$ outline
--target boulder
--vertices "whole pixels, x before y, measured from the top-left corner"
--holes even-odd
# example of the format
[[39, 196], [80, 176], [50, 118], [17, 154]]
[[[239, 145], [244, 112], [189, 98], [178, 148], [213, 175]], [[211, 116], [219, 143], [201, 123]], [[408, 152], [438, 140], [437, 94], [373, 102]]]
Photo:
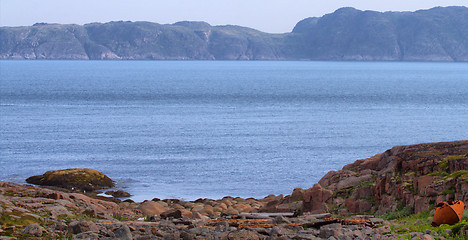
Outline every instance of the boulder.
[[114, 182], [109, 177], [102, 173], [96, 170], [90, 169], [83, 169], [76, 168], [72, 169], [69, 169], [53, 171], [48, 171], [44, 174], [30, 177], [26, 180], [27, 183], [39, 185], [44, 186], [51, 186], [63, 188], [71, 190], [84, 191], [93, 191], [98, 189], [109, 188], [114, 186]]
[[320, 213], [327, 212], [328, 210], [326, 203], [331, 197], [333, 194], [333, 192], [329, 190], [325, 189], [319, 184], [315, 184], [312, 188], [305, 190], [304, 195], [303, 210], [302, 208], [303, 212], [309, 212]]
[[38, 224], [37, 223], [33, 223], [33, 224], [28, 225], [23, 229], [22, 233], [32, 235], [37, 237], [41, 237], [44, 229]]
[[191, 218], [193, 217], [193, 213], [191, 211], [184, 209], [177, 209], [180, 210], [183, 217]]
[[122, 226], [114, 231], [115, 238], [117, 239], [128, 240], [132, 240], [133, 238], [130, 230], [128, 226], [126, 225], [122, 225]]
[[132, 195], [130, 194], [129, 193], [122, 190], [118, 190], [116, 191], [106, 191], [105, 194], [110, 195], [116, 198], [122, 198], [129, 197]]
[[75, 221], [70, 223], [69, 226], [73, 233], [76, 234], [84, 232], [98, 232], [99, 230], [96, 224], [90, 221], [83, 220], [81, 221]]
[[63, 196], [60, 194], [56, 192], [50, 194], [46, 197], [48, 198], [56, 200], [63, 199]]
[[182, 218], [182, 211], [178, 209], [176, 210], [177, 209], [173, 209], [166, 211], [160, 214], [161, 219], [174, 218]]
[[258, 233], [253, 231], [247, 230], [240, 230], [238, 231], [230, 232], [227, 237], [228, 240], [256, 240], [260, 239], [260, 237]]
[[165, 208], [160, 204], [156, 202], [152, 201], [147, 201], [140, 204], [141, 205], [137, 208], [146, 216], [151, 216], [158, 215], [166, 211], [166, 208]]
[[239, 211], [238, 211], [232, 207], [230, 207], [222, 213], [225, 213], [223, 214], [230, 215], [238, 215], [239, 213]]
[[252, 207], [246, 204], [240, 203], [237, 204], [232, 207], [240, 212], [244, 212], [248, 213], [252, 211], [253, 209]]
[[198, 211], [201, 213], [208, 216], [213, 215], [214, 211], [212, 206], [208, 205], [205, 205], [201, 211]]

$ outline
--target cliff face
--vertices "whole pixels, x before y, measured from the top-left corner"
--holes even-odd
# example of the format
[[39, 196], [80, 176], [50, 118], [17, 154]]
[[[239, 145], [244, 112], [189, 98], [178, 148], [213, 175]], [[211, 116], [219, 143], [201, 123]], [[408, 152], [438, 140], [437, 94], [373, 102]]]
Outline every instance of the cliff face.
[[181, 22], [169, 25], [146, 22], [126, 22], [94, 23], [83, 25], [36, 24], [29, 27], [0, 27], [0, 59], [179, 59], [222, 60], [361, 60], [450, 61], [468, 61], [468, 7], [447, 7], [413, 12], [386, 12], [362, 11], [351, 8], [343, 8], [319, 18], [310, 18], [300, 21], [291, 33], [279, 34], [270, 34], [239, 26], [212, 26], [203, 22]]
[[280, 199], [274, 204], [270, 202], [270, 207], [263, 210], [272, 211], [285, 210], [286, 206], [295, 206], [306, 212], [333, 212], [346, 215], [358, 213], [375, 212], [379, 214], [386, 212], [395, 211], [406, 206], [410, 207], [417, 213], [429, 210], [435, 206], [438, 202], [456, 200], [468, 201], [468, 141], [449, 142], [422, 144], [406, 146], [398, 146], [367, 159], [359, 160], [351, 164], [344, 166], [342, 170], [329, 172], [316, 184], [308, 190], [296, 189], [291, 195]]

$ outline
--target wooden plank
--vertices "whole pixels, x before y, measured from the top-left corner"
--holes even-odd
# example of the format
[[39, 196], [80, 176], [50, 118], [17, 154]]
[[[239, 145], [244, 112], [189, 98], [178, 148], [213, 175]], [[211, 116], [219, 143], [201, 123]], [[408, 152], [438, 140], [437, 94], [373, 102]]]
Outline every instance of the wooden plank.
[[335, 223], [339, 223], [338, 219], [331, 219], [333, 220], [329, 220], [320, 222], [308, 223], [302, 224], [302, 227], [307, 228], [313, 227], [314, 228], [320, 228], [322, 226]]
[[293, 213], [241, 213], [237, 216], [242, 217], [254, 219], [270, 219], [278, 216], [289, 217], [293, 217], [296, 215]]
[[332, 214], [328, 213], [324, 213], [320, 214], [307, 214], [306, 216], [311, 217], [318, 218], [316, 219], [328, 218], [332, 216]]

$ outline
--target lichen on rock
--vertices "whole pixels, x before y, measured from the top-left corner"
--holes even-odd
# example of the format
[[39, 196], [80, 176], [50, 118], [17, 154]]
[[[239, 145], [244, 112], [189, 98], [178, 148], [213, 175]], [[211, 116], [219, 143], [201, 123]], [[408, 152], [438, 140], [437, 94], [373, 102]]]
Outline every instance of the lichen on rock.
[[98, 189], [110, 188], [114, 186], [114, 181], [104, 174], [98, 171], [93, 169], [83, 168], [71, 168], [73, 169], [68, 169], [52, 171], [48, 171], [44, 174], [30, 177], [26, 180], [27, 183], [39, 185], [44, 186], [51, 186], [63, 188], [71, 190], [84, 191], [94, 191]]

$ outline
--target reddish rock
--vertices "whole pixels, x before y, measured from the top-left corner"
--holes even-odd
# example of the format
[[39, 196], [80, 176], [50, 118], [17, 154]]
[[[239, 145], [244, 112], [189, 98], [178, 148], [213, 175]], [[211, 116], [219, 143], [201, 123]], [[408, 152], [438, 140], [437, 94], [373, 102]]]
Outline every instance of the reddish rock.
[[434, 182], [435, 178], [434, 176], [427, 175], [425, 176], [419, 177], [417, 180], [417, 187], [419, 195], [424, 196], [426, 192], [426, 188], [431, 184]]
[[48, 198], [56, 200], [61, 199], [63, 199], [63, 196], [58, 193], [55, 192], [50, 194], [46, 197]]
[[166, 211], [168, 209], [166, 209], [160, 204], [156, 202], [152, 201], [147, 201], [143, 203], [137, 208], [146, 216], [151, 216], [158, 215]]
[[246, 204], [240, 203], [237, 204], [233, 206], [233, 207], [241, 213], [241, 212], [248, 213], [252, 211], [253, 209], [252, 207]]
[[172, 209], [167, 211], [166, 211], [160, 214], [160, 216], [162, 219], [173, 218], [180, 218], [182, 217], [182, 213], [181, 210], [178, 210]]
[[277, 212], [277, 206], [281, 203], [282, 199], [275, 199], [266, 203], [260, 210], [260, 212]]
[[257, 232], [246, 230], [241, 230], [239, 231], [231, 232], [227, 235], [227, 239], [230, 240], [256, 240], [260, 239], [259, 235]]
[[239, 213], [240, 212], [232, 207], [229, 207], [227, 210], [223, 211], [224, 214], [229, 215], [238, 215]]
[[305, 212], [326, 212], [328, 209], [326, 203], [330, 198], [333, 194], [333, 192], [329, 190], [325, 189], [319, 184], [315, 184], [312, 188], [305, 190], [304, 195], [303, 209], [301, 209]]
[[457, 155], [451, 156], [456, 158], [458, 159], [449, 159], [448, 161], [450, 172], [454, 172], [468, 169], [468, 153], [464, 155]]
[[345, 204], [347, 208], [350, 213], [361, 213], [365, 212], [370, 211], [373, 206], [371, 203], [365, 200], [359, 199], [350, 198], [345, 200]]
[[355, 190], [354, 191], [352, 195], [353, 198], [358, 199], [373, 199], [374, 197], [374, 195], [373, 186], [366, 186]]
[[[349, 212], [356, 213], [374, 208], [369, 205], [369, 201], [375, 201], [375, 210], [379, 213], [396, 210], [398, 203], [408, 204], [417, 212], [425, 211], [435, 202], [459, 199], [468, 201], [468, 183], [461, 178], [446, 178], [436, 175], [428, 175], [431, 173], [445, 171], [449, 174], [462, 170], [468, 170], [468, 141], [458, 141], [454, 142], [448, 142], [402, 146], [398, 146], [367, 159], [358, 160], [351, 164], [344, 166], [342, 170], [329, 172], [319, 181], [319, 185], [304, 191], [304, 211], [325, 211], [329, 205], [343, 213]], [[321, 187], [333, 192], [324, 195]], [[358, 187], [361, 183], [373, 183], [367, 186]]]
[[455, 186], [455, 193], [454, 195], [455, 199], [464, 201], [468, 206], [468, 182], [464, 181], [459, 181]]
[[183, 217], [191, 218], [193, 217], [193, 213], [191, 211], [184, 209], [178, 209], [180, 210]]
[[201, 209], [203, 210], [199, 211], [201, 214], [206, 215], [208, 216], [213, 215], [214, 211], [212, 206], [208, 205], [206, 205]]
[[93, 222], [84, 220], [82, 221], [76, 221], [69, 224], [71, 225], [69, 225], [73, 233], [76, 234], [84, 232], [90, 232], [88, 231], [94, 232], [98, 232], [99, 230], [97, 226]]
[[290, 197], [289, 200], [291, 202], [303, 201], [304, 195], [305, 190], [304, 190], [301, 188], [295, 188], [293, 191], [293, 192]]

